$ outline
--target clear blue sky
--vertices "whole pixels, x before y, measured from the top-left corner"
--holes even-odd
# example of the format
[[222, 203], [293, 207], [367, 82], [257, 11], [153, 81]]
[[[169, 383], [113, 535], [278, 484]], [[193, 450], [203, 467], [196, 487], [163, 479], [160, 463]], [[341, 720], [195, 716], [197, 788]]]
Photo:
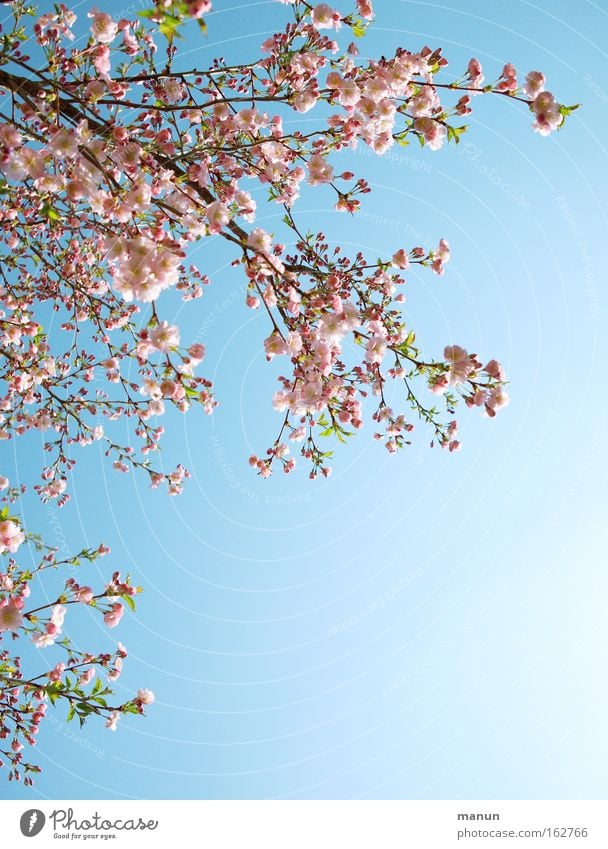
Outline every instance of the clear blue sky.
[[[104, 539], [114, 552], [100, 567], [121, 569], [147, 588], [137, 611], [111, 633], [83, 610], [73, 632], [102, 648], [121, 638], [131, 653], [117, 690], [123, 699], [144, 685], [158, 696], [146, 720], [129, 717], [115, 735], [98, 724], [64, 726], [60, 713], [41, 730], [37, 754], [44, 769], [31, 798], [605, 798], [608, 743], [605, 719], [608, 579], [601, 523], [606, 511], [605, 297], [608, 82], [603, 41], [608, 15], [591, 0], [495, 3], [455, 0], [448, 4], [376, 0], [377, 21], [361, 46], [370, 56], [389, 55], [398, 47], [442, 46], [455, 75], [476, 55], [492, 80], [508, 60], [522, 70], [542, 69], [560, 101], [584, 104], [561, 133], [544, 140], [532, 131], [529, 112], [499, 98], [478, 98], [465, 143], [439, 151], [395, 148], [382, 160], [362, 152], [349, 160], [374, 188], [358, 218], [331, 212], [331, 195], [320, 188], [303, 197], [301, 220], [336, 240], [384, 257], [397, 248], [449, 239], [453, 258], [444, 277], [410, 274], [407, 310], [426, 352], [436, 357], [449, 342], [503, 361], [511, 381], [511, 405], [493, 421], [462, 412], [463, 452], [428, 451], [422, 427], [410, 451], [393, 458], [371, 438], [370, 426], [337, 455], [331, 479], [314, 484], [302, 473], [260, 481], [247, 468], [247, 455], [270, 444], [280, 419], [269, 405], [275, 374], [263, 357], [264, 316], [244, 308], [241, 278], [218, 241], [201, 244], [194, 256], [214, 282], [203, 300], [184, 310], [168, 295], [165, 311], [183, 326], [182, 338], [204, 340], [221, 405], [211, 419], [197, 413], [172, 417], [172, 435], [166, 439], [167, 466], [182, 459], [194, 474], [181, 499], [150, 491], [142, 478], [118, 476], [91, 447], [75, 469], [73, 501], [62, 512], [28, 501], [27, 522], [72, 548]], [[183, 46], [186, 65], [203, 64], [216, 54], [247, 59], [288, 10], [276, 3], [217, 2], [204, 40], [193, 26]], [[280, 208], [264, 206], [259, 192], [261, 226], [279, 230]], [[3, 782], [0, 797], [21, 797], [24, 789]], [[103, 8], [125, 14], [126, 5], [114, 0]], [[26, 479], [30, 464], [20, 456], [20, 469]], [[73, 4], [83, 17], [91, 3]]]

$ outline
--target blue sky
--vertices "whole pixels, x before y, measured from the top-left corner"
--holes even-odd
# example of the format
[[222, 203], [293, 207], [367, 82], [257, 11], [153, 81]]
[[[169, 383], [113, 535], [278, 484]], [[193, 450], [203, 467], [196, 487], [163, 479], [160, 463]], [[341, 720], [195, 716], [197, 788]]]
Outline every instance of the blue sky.
[[[368, 56], [390, 55], [396, 47], [442, 46], [455, 75], [476, 55], [492, 80], [509, 60], [521, 70], [542, 69], [559, 101], [584, 104], [562, 131], [545, 140], [533, 132], [528, 111], [502, 98], [477, 98], [465, 141], [435, 153], [415, 147], [393, 148], [382, 160], [363, 151], [344, 158], [374, 189], [354, 219], [332, 212], [333, 198], [321, 188], [304, 193], [299, 214], [304, 226], [322, 227], [330, 240], [379, 255], [448, 238], [453, 251], [445, 276], [410, 274], [406, 310], [425, 352], [436, 357], [451, 342], [502, 361], [510, 379], [511, 405], [493, 421], [462, 411], [463, 451], [456, 455], [426, 448], [430, 436], [420, 426], [410, 451], [391, 458], [372, 438], [370, 425], [336, 455], [332, 478], [312, 484], [304, 472], [262, 481], [247, 468], [247, 455], [270, 444], [281, 422], [269, 403], [277, 371], [264, 360], [265, 319], [245, 308], [240, 273], [229, 265], [231, 254], [216, 239], [199, 245], [194, 258], [213, 281], [203, 299], [185, 308], [168, 295], [164, 315], [181, 323], [183, 339], [204, 341], [220, 405], [212, 417], [172, 415], [164, 447], [167, 467], [184, 460], [193, 477], [178, 500], [148, 490], [144, 479], [116, 475], [92, 446], [78, 458], [70, 504], [61, 511], [27, 501], [26, 522], [70, 549], [104, 540], [114, 552], [99, 568], [128, 570], [146, 588], [135, 616], [125, 614], [119, 630], [110, 632], [84, 609], [72, 628], [88, 647], [124, 642], [131, 654], [117, 689], [121, 699], [145, 685], [158, 697], [146, 720], [128, 718], [115, 735], [96, 724], [64, 726], [60, 710], [41, 732], [36, 753], [44, 770], [30, 795], [39, 798], [605, 798], [608, 743], [605, 724], [608, 581], [601, 524], [606, 509], [604, 448], [608, 421], [604, 380], [607, 155], [603, 143], [608, 107], [606, 59], [599, 34], [606, 31], [606, 12], [593, 2], [431, 3], [376, 0], [376, 22], [360, 47]], [[203, 64], [216, 54], [247, 60], [287, 11], [277, 3], [218, 3], [205, 40], [193, 26], [183, 46], [185, 65]], [[259, 193], [261, 227], [279, 232], [280, 208], [265, 206]], [[32, 441], [30, 457], [16, 456], [19, 472], [26, 480], [41, 447]], [[21, 798], [24, 789], [3, 783], [0, 797]], [[128, 7], [114, 1], [103, 7], [122, 15]], [[84, 16], [88, 3], [73, 6]]]

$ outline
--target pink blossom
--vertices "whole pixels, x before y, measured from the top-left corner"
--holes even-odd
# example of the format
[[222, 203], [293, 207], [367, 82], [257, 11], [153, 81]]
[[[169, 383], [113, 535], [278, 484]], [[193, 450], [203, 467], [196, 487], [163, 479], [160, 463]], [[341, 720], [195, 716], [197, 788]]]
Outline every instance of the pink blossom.
[[485, 365], [484, 370], [488, 374], [498, 380], [504, 380], [505, 375], [502, 367], [500, 363], [496, 360], [492, 359]]
[[372, 336], [367, 342], [366, 349], [366, 360], [371, 363], [381, 363], [384, 358], [387, 348], [387, 344], [384, 338], [376, 336]]
[[248, 246], [258, 253], [269, 254], [271, 250], [272, 242], [270, 235], [261, 228], [256, 228], [249, 234], [247, 242]]
[[486, 414], [491, 417], [495, 416], [497, 410], [507, 406], [509, 403], [509, 397], [500, 386], [493, 389], [489, 390], [486, 398], [485, 405]]
[[320, 408], [323, 395], [323, 386], [321, 381], [317, 379], [313, 379], [304, 384], [295, 395], [294, 404], [296, 411], [300, 414], [308, 412], [315, 412]]
[[179, 384], [175, 381], [168, 379], [161, 382], [160, 389], [162, 397], [171, 399], [174, 398], [178, 398], [179, 392]]
[[170, 104], [174, 104], [178, 103], [184, 99], [186, 95], [186, 92], [182, 84], [174, 78], [170, 78], [163, 81], [162, 86], [159, 86], [158, 91], [159, 96], [166, 102]]
[[201, 17], [211, 11], [212, 5], [211, 0], [186, 0], [188, 13], [192, 17], [196, 19]]
[[356, 0], [357, 9], [362, 18], [370, 21], [373, 17], [373, 8], [371, 0]]
[[170, 325], [165, 321], [161, 321], [151, 330], [150, 335], [151, 342], [158, 351], [167, 352], [179, 345], [180, 337], [179, 328], [174, 325]]
[[9, 150], [14, 150], [20, 147], [23, 142], [23, 138], [16, 128], [9, 125], [0, 125], [0, 146], [7, 148]]
[[496, 87], [497, 91], [515, 92], [518, 86], [516, 76], [516, 68], [511, 63], [504, 65], [500, 80]]
[[545, 81], [545, 77], [540, 71], [530, 71], [526, 76], [526, 80], [523, 91], [532, 101], [544, 90]]
[[77, 155], [78, 151], [78, 139], [75, 132], [60, 128], [54, 133], [49, 145], [49, 150], [58, 158], [71, 158]]
[[118, 721], [120, 717], [120, 712], [115, 710], [110, 713], [110, 714], [105, 724], [105, 727], [112, 731], [116, 731]]
[[80, 686], [85, 686], [90, 683], [90, 681], [94, 678], [96, 673], [95, 668], [91, 666], [79, 677], [78, 682]]
[[152, 704], [155, 700], [155, 696], [152, 690], [146, 689], [138, 689], [136, 699], [143, 704], [148, 705]]
[[105, 44], [101, 44], [94, 50], [94, 64], [97, 71], [102, 77], [107, 77], [111, 69], [110, 54], [109, 48]]
[[481, 88], [482, 84], [483, 86], [484, 78], [481, 63], [476, 58], [472, 58], [469, 62], [468, 67], [468, 74], [471, 85], [476, 88]]
[[201, 343], [194, 343], [188, 347], [188, 353], [192, 359], [198, 362], [200, 362], [204, 359], [205, 355], [205, 346]]
[[116, 37], [118, 30], [118, 26], [109, 14], [103, 13], [94, 8], [87, 16], [93, 18], [93, 22], [91, 26], [91, 31], [95, 40], [104, 44], [108, 44]]
[[113, 669], [108, 673], [108, 679], [112, 681], [118, 680], [121, 674], [123, 664], [120, 656], [115, 659], [115, 660]]
[[213, 234], [219, 233], [222, 229], [230, 221], [230, 215], [227, 206], [219, 201], [216, 201], [207, 206], [206, 213], [209, 224], [209, 232]]
[[458, 345], [451, 345], [444, 348], [444, 356], [446, 360], [450, 365], [449, 375], [448, 379], [450, 384], [454, 385], [465, 381], [475, 368], [467, 351]]
[[334, 28], [339, 29], [341, 25], [340, 14], [328, 5], [328, 4], [322, 3], [313, 8], [311, 14], [312, 25], [317, 29], [323, 29]]
[[310, 185], [316, 185], [329, 182], [333, 179], [333, 168], [321, 154], [314, 154], [310, 159], [308, 163], [309, 176], [308, 181]]
[[15, 553], [18, 549], [25, 539], [25, 535], [16, 523], [9, 518], [0, 522], [0, 554], [6, 552]]
[[432, 264], [432, 268], [434, 272], [440, 275], [444, 274], [444, 265], [448, 263], [450, 259], [450, 251], [448, 242], [444, 239], [441, 239], [439, 243], [438, 247], [434, 253]]
[[536, 117], [533, 127], [540, 135], [545, 136], [556, 130], [563, 122], [564, 118], [561, 113], [559, 104], [556, 101], [552, 93], [547, 91], [541, 91], [537, 96], [531, 105], [531, 107]]
[[414, 120], [414, 128], [424, 139], [429, 148], [434, 151], [440, 149], [444, 143], [447, 135], [447, 131], [444, 125], [430, 117], [421, 117]]
[[403, 270], [407, 270], [410, 264], [408, 255], [403, 248], [392, 255], [392, 263], [397, 267]]
[[464, 95], [456, 102], [455, 110], [458, 115], [464, 116], [470, 114], [473, 110], [470, 108], [471, 98], [469, 95]]
[[91, 587], [86, 586], [79, 588], [76, 594], [76, 597], [78, 601], [85, 604], [89, 604], [93, 598], [94, 593]]
[[319, 98], [319, 95], [316, 89], [308, 86], [307, 88], [297, 93], [294, 97], [292, 103], [295, 110], [301, 113], [305, 113], [311, 110], [316, 104]]
[[23, 620], [21, 612], [14, 598], [8, 601], [5, 599], [0, 602], [0, 631], [12, 630], [16, 630], [22, 626]]
[[57, 630], [52, 633], [60, 633], [61, 629], [63, 625], [67, 608], [65, 605], [55, 605], [52, 610], [51, 619], [51, 623]]
[[110, 610], [104, 614], [104, 623], [111, 628], [116, 627], [119, 623], [124, 612], [124, 608], [122, 604], [117, 602], [112, 605]]
[[49, 680], [52, 682], [56, 682], [60, 680], [65, 670], [65, 664], [60, 662], [48, 673]]
[[43, 648], [48, 647], [54, 644], [55, 640], [56, 634], [47, 632], [46, 631], [42, 633], [35, 633], [32, 637], [32, 641], [37, 648]]
[[266, 339], [264, 345], [266, 353], [267, 359], [271, 360], [275, 356], [287, 353], [287, 346], [283, 338], [275, 331]]
[[331, 72], [328, 76], [327, 81], [327, 85], [337, 93], [337, 99], [342, 106], [349, 107], [355, 106], [361, 98], [361, 91], [356, 81], [352, 79], [344, 79], [341, 75], [336, 72]]

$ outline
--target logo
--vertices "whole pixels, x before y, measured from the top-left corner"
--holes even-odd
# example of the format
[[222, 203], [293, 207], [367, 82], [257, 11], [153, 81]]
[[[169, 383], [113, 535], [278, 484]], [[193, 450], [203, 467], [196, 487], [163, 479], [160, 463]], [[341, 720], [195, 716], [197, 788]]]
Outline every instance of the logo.
[[21, 815], [20, 824], [20, 828], [23, 835], [27, 837], [33, 837], [39, 834], [42, 830], [45, 824], [45, 816], [43, 812], [37, 809], [30, 809]]

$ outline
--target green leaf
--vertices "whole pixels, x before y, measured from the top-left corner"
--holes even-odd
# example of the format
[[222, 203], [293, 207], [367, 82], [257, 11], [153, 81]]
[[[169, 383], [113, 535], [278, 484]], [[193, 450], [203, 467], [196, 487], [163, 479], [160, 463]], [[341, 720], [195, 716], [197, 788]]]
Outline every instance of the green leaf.
[[64, 685], [60, 682], [54, 682], [49, 684], [44, 688], [47, 693], [52, 704], [54, 705], [59, 697], [61, 693], [64, 689]]
[[166, 38], [171, 43], [176, 35], [179, 39], [183, 36], [178, 32], [178, 26], [182, 23], [181, 19], [172, 16], [167, 14], [164, 20], [160, 23], [159, 28], [160, 31]]
[[136, 607], [135, 603], [133, 599], [130, 595], [123, 595], [122, 597], [126, 603], [130, 608], [133, 611], [135, 611]]
[[573, 112], [579, 108], [580, 108], [580, 104], [576, 104], [571, 106], [560, 105], [559, 111], [562, 116], [567, 117]]
[[57, 221], [61, 220], [61, 216], [49, 203], [45, 203], [42, 208], [41, 212], [48, 218], [53, 221]]
[[460, 140], [460, 136], [467, 131], [469, 125], [464, 125], [460, 127], [455, 127], [448, 125], [447, 128], [448, 137], [448, 141], [452, 141], [457, 144], [458, 144]]

